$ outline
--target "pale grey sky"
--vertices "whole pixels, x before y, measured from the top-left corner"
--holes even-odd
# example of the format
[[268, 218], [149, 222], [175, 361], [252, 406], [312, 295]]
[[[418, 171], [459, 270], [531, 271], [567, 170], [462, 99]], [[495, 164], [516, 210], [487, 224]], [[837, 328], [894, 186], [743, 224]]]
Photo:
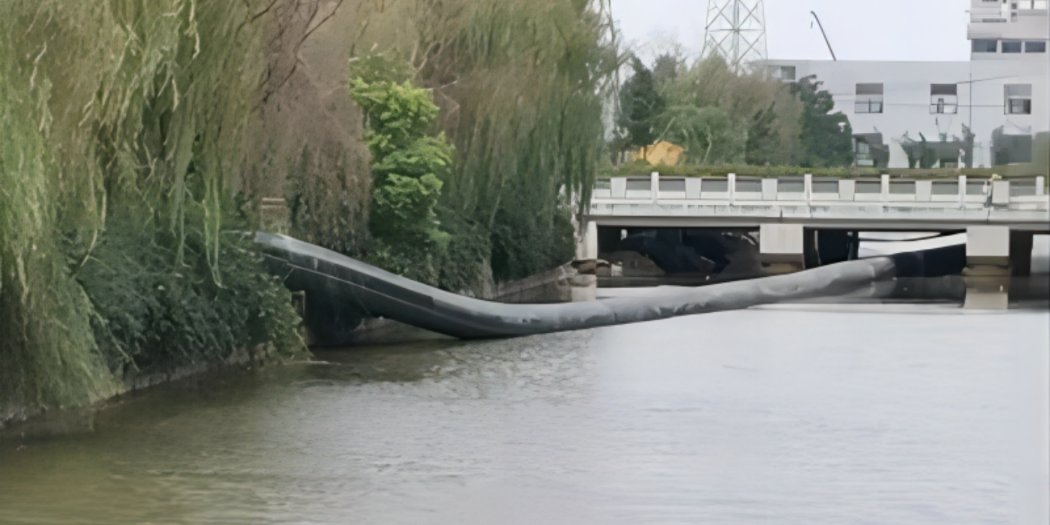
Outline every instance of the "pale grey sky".
[[[812, 23], [811, 9], [817, 13], [839, 60], [894, 60], [929, 61], [969, 60], [970, 48], [966, 36], [968, 0], [765, 0], [765, 11], [769, 57], [775, 59], [831, 59], [818, 27]], [[651, 61], [653, 52], [670, 35], [693, 54], [699, 54], [702, 46], [707, 0], [612, 0], [613, 14], [626, 40], [635, 42], [644, 58]]]

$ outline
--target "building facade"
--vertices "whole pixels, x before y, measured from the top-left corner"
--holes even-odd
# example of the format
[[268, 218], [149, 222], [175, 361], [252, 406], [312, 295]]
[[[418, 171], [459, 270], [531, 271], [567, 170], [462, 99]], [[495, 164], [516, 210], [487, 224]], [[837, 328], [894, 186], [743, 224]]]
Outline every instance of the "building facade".
[[894, 168], [921, 167], [986, 167], [1012, 165], [1017, 173], [1046, 174], [1048, 161], [1047, 152], [1050, 133], [1048, 27], [1048, 0], [971, 0], [970, 20], [967, 33], [971, 50], [971, 60], [954, 62], [769, 60], [765, 62], [771, 74], [787, 83], [813, 74], [834, 97], [835, 109], [847, 115], [852, 126], [857, 165]]

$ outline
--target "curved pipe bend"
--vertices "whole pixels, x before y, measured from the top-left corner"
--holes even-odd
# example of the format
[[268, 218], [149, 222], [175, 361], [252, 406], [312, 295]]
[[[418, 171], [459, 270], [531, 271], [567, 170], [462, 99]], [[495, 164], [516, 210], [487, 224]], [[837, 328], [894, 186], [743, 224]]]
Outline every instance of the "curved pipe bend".
[[466, 297], [438, 289], [385, 271], [341, 254], [282, 235], [260, 232], [254, 237], [269, 260], [272, 271], [284, 278], [291, 288], [323, 289], [329, 296], [350, 301], [373, 316], [380, 316], [436, 332], [464, 339], [515, 336], [573, 330], [647, 321], [826, 296], [837, 296], [873, 289], [875, 281], [895, 276], [895, 262], [890, 256], [849, 261], [790, 274], [690, 288], [656, 288], [646, 295], [583, 302], [550, 304], [505, 304]]

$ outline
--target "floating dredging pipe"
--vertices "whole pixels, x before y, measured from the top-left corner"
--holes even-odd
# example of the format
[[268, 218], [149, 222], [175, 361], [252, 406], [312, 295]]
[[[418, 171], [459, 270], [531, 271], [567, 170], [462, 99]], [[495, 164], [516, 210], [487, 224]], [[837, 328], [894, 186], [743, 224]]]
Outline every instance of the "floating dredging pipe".
[[583, 302], [548, 304], [507, 304], [487, 301], [454, 294], [393, 274], [338, 253], [282, 235], [260, 232], [254, 238], [262, 247], [270, 271], [282, 278], [290, 290], [306, 292], [307, 296], [338, 302], [343, 301], [369, 316], [387, 318], [435, 332], [463, 339], [506, 337], [566, 331], [655, 320], [681, 316], [747, 308], [751, 306], [851, 294], [875, 294], [878, 282], [894, 278], [896, 265], [893, 257], [879, 257], [843, 262], [796, 273], [692, 288], [659, 287], [644, 295]]

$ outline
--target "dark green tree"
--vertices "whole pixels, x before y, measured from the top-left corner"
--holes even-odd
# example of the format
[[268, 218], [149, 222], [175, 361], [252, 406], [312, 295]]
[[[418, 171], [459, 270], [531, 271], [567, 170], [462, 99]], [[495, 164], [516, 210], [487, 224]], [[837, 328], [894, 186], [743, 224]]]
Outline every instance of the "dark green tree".
[[681, 65], [681, 60], [667, 52], [657, 57], [652, 70], [653, 79], [656, 86], [660, 87], [670, 82], [672, 82], [678, 77], [679, 69]]
[[756, 165], [763, 165], [772, 163], [775, 155], [774, 146], [779, 139], [774, 127], [777, 117], [774, 100], [768, 108], [757, 110], [749, 123], [745, 157], [747, 164]]
[[804, 167], [821, 167], [850, 166], [855, 158], [852, 149], [852, 130], [846, 115], [841, 112], [829, 114], [834, 106], [833, 96], [827, 91], [819, 89], [823, 82], [816, 81], [816, 75], [811, 75], [801, 79], [791, 86], [791, 93], [797, 95], [802, 103], [803, 109], [800, 119], [802, 155], [800, 165]]
[[651, 145], [657, 138], [658, 131], [655, 127], [656, 119], [663, 113], [666, 103], [663, 96], [658, 92], [653, 73], [637, 57], [633, 57], [631, 62], [633, 71], [632, 77], [624, 83], [619, 92], [620, 112], [617, 119], [617, 123], [625, 132], [623, 146], [628, 147], [639, 147]]

